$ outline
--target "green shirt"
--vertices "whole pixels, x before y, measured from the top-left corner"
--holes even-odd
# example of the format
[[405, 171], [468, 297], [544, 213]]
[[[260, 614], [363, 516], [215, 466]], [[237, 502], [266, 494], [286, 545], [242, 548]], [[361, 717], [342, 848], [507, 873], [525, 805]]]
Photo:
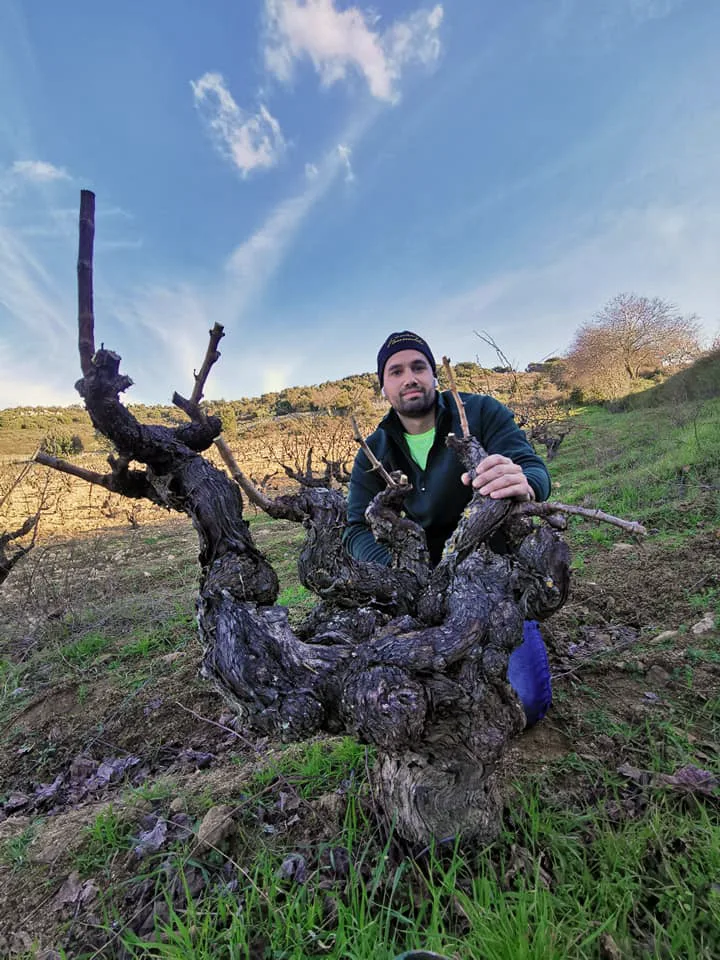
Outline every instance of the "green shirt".
[[413, 459], [424, 472], [427, 462], [428, 454], [434, 442], [436, 430], [435, 425], [425, 432], [420, 434], [414, 434], [404, 433], [410, 453]]

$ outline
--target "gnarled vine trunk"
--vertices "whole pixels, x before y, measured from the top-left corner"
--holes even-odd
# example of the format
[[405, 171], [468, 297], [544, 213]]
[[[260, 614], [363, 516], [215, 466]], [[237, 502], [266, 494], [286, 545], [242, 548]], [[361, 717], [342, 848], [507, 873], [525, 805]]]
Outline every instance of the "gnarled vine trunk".
[[[500, 829], [499, 762], [509, 739], [525, 725], [522, 707], [506, 680], [509, 653], [522, 641], [523, 620], [546, 618], [564, 602], [568, 586], [569, 553], [556, 531], [527, 518], [510, 501], [492, 501], [476, 492], [438, 566], [431, 569], [423, 531], [401, 514], [406, 489], [400, 482], [377, 496], [367, 512], [375, 537], [391, 546], [391, 568], [351, 560], [340, 543], [347, 510], [340, 492], [312, 485], [264, 504], [270, 514], [303, 523], [307, 533], [299, 564], [300, 580], [321, 599], [301, 627], [292, 630], [285, 607], [276, 606], [278, 578], [256, 545], [243, 515], [243, 499], [237, 484], [201, 455], [221, 433], [219, 419], [205, 416], [198, 406], [207, 371], [216, 358], [222, 327], [211, 330], [211, 345], [191, 399], [174, 398], [194, 419], [179, 429], [139, 424], [118, 397], [132, 382], [119, 373], [119, 356], [105, 349], [94, 351], [91, 276], [94, 197], [83, 191], [81, 206], [79, 338], [83, 376], [77, 385], [95, 427], [113, 442], [118, 452], [109, 475], [88, 477], [130, 497], [142, 497], [189, 515], [199, 535], [202, 574], [197, 605], [199, 631], [205, 647], [201, 671], [242, 714], [249, 728], [290, 740], [321, 732], [347, 733], [379, 749], [374, 789], [401, 835], [420, 843], [461, 833], [488, 842]], [[477, 464], [484, 454], [474, 439], [448, 439], [467, 468]], [[487, 539], [501, 529], [511, 551], [503, 557], [492, 552]]]

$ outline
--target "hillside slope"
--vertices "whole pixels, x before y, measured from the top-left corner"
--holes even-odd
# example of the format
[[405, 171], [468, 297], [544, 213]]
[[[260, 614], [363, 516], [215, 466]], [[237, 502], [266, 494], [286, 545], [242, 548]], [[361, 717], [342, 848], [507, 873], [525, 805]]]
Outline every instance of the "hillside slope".
[[[0, 725], [0, 769], [6, 818], [0, 825], [0, 954], [31, 959], [35, 943], [81, 959], [101, 955], [165, 959], [232, 956], [394, 960], [402, 951], [424, 949], [448, 957], [605, 960], [609, 957], [715, 957], [720, 955], [720, 902], [713, 884], [720, 871], [717, 769], [720, 751], [720, 398], [618, 413], [593, 407], [580, 412], [552, 467], [556, 497], [645, 521], [653, 532], [639, 543], [614, 528], [573, 521], [566, 535], [574, 553], [572, 590], [566, 607], [542, 626], [551, 651], [555, 703], [547, 719], [517, 740], [507, 759], [506, 832], [490, 849], [474, 850], [454, 842], [408, 852], [380, 822], [370, 789], [373, 754], [351, 740], [326, 738], [289, 746], [253, 738], [197, 672], [201, 655], [193, 616], [198, 542], [185, 518], [40, 545], [0, 590]], [[295, 565], [304, 534], [298, 524], [250, 517], [256, 542], [276, 568], [294, 622], [314, 601], [298, 582]], [[199, 825], [208, 817], [227, 825], [208, 846], [198, 844]]]

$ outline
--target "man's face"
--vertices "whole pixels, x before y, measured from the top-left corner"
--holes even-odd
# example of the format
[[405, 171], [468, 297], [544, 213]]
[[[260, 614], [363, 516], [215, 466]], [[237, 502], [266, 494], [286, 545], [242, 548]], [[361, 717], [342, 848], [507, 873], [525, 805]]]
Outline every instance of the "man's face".
[[408, 349], [396, 353], [390, 357], [384, 369], [383, 384], [386, 398], [398, 414], [408, 418], [422, 418], [433, 408], [435, 400], [434, 374], [426, 357], [419, 351]]

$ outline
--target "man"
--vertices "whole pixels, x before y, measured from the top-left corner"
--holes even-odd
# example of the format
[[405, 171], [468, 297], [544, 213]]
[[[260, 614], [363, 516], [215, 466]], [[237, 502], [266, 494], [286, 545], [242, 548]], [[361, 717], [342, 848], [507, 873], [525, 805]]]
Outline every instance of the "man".
[[[408, 330], [391, 334], [377, 353], [377, 371], [382, 391], [392, 408], [366, 443], [388, 471], [402, 470], [413, 488], [404, 501], [405, 514], [425, 529], [432, 564], [439, 563], [444, 543], [454, 530], [475, 488], [492, 498], [547, 499], [550, 491], [550, 478], [543, 460], [536, 455], [509, 409], [490, 396], [461, 394], [470, 430], [489, 454], [471, 478], [463, 469], [455, 453], [444, 444], [448, 433], [462, 434], [458, 412], [450, 391], [438, 392], [435, 359], [426, 340]], [[384, 482], [373, 469], [364, 451], [359, 450], [355, 459], [348, 494], [348, 521], [343, 537], [347, 551], [357, 559], [389, 565], [390, 559], [387, 549], [376, 542], [364, 516], [371, 499], [384, 487]], [[527, 623], [524, 643], [513, 653], [507, 676], [523, 701], [529, 723], [541, 718], [550, 702], [549, 671], [545, 649], [536, 624]], [[493, 547], [502, 551], [502, 542], [494, 541]]]

